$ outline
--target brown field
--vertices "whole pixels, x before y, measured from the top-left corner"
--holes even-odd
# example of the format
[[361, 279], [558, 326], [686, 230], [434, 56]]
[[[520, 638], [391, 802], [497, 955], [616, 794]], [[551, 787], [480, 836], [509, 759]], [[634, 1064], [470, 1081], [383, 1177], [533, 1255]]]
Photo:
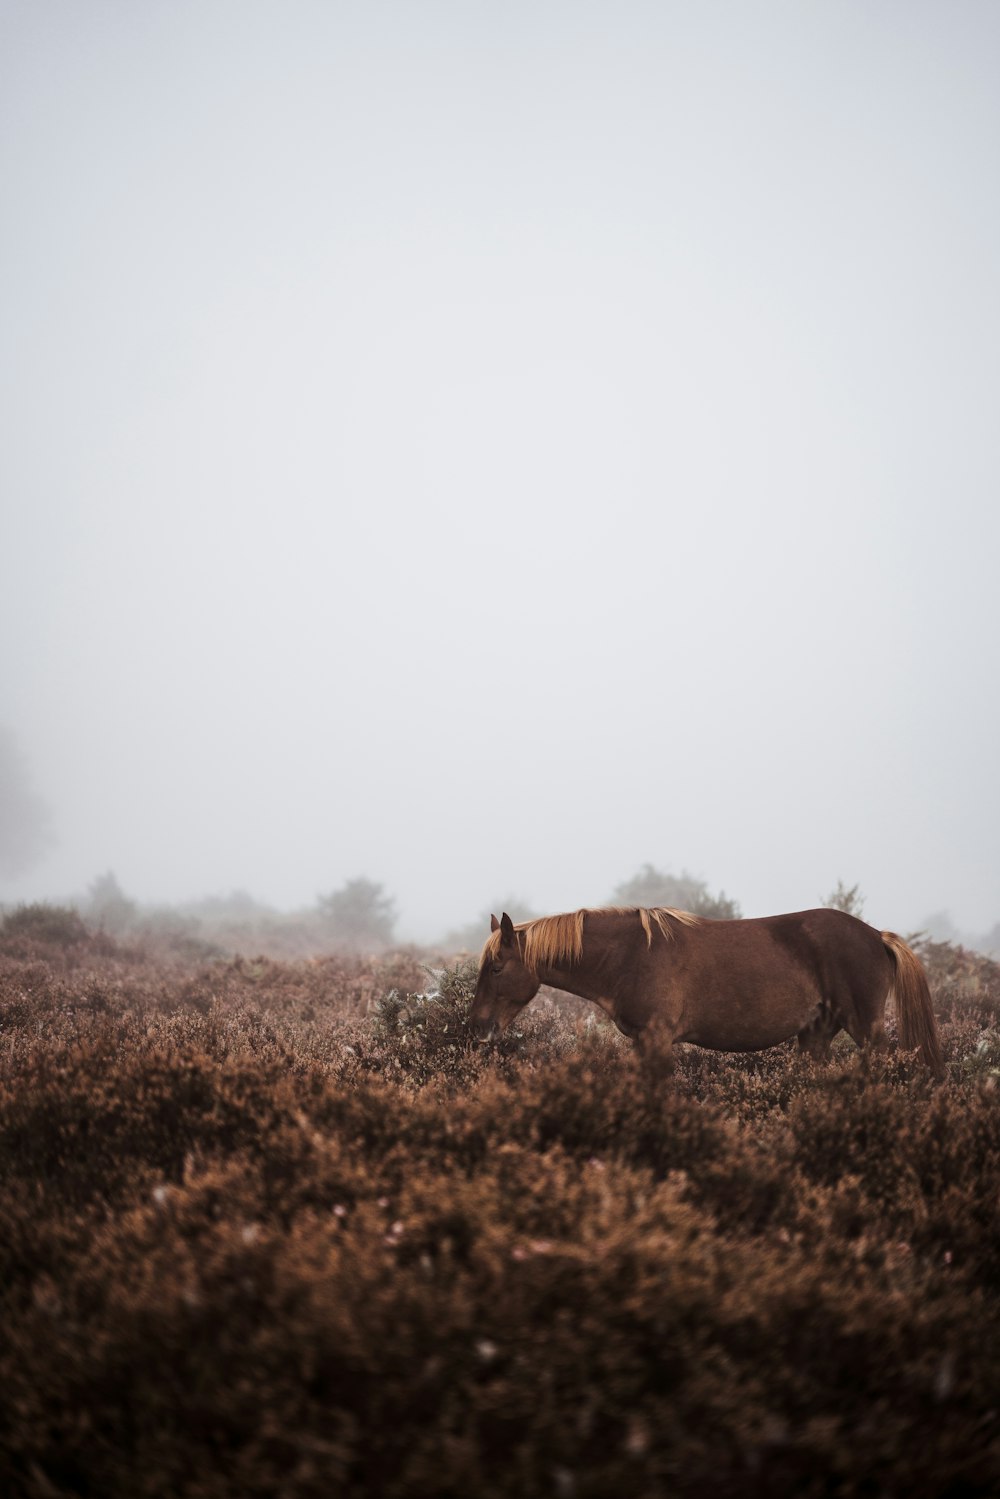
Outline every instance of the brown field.
[[1000, 985], [996, 966], [941, 945], [926, 949], [949, 1075], [941, 1088], [907, 1055], [868, 1060], [844, 1040], [827, 1067], [800, 1062], [791, 1046], [741, 1058], [682, 1048], [673, 1077], [637, 1056], [580, 1003], [543, 994], [500, 1049], [474, 1047], [464, 1031], [469, 972], [451, 970], [437, 999], [407, 998], [430, 984], [418, 953], [302, 961], [212, 959], [177, 950], [121, 947], [63, 916], [33, 923], [7, 918], [0, 939], [0, 1492], [38, 1499], [251, 1496], [514, 1496], [985, 1495], [1000, 1492]]

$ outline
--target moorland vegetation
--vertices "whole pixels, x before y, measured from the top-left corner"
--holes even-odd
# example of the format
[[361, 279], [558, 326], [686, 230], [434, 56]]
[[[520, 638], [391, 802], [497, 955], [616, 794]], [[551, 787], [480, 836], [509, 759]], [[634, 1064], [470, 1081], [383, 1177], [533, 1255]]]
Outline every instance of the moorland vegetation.
[[841, 1037], [827, 1066], [801, 1060], [791, 1045], [744, 1057], [680, 1048], [672, 1076], [633, 1049], [583, 1003], [544, 991], [498, 1047], [474, 1045], [465, 1024], [475, 969], [411, 951], [301, 959], [213, 956], [165, 938], [119, 939], [63, 909], [10, 912], [0, 927], [0, 1487], [8, 1495], [169, 1496], [506, 1496], [989, 1495], [1000, 1475], [1000, 969], [947, 943], [924, 944], [948, 1072], [940, 1086], [906, 1053], [867, 1057]]

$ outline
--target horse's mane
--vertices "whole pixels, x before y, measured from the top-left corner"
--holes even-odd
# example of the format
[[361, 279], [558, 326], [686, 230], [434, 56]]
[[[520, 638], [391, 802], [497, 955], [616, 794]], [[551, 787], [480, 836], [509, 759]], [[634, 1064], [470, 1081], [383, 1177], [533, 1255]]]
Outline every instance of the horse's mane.
[[[638, 916], [647, 941], [647, 947], [651, 947], [655, 927], [668, 942], [675, 938], [673, 923], [688, 926], [700, 924], [704, 918], [677, 909], [664, 907], [605, 907], [578, 910], [574, 912], [553, 915], [515, 924], [522, 960], [529, 971], [536, 972], [539, 967], [577, 962], [583, 954], [584, 919], [588, 915]], [[490, 934], [482, 951], [480, 967], [497, 958], [501, 944], [501, 933], [499, 928]]]

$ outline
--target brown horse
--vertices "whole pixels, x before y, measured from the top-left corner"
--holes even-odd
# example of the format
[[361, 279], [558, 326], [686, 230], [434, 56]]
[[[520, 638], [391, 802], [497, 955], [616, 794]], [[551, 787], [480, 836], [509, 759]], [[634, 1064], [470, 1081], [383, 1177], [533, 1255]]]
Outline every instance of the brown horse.
[[516, 925], [505, 912], [484, 946], [470, 1018], [480, 1037], [502, 1031], [545, 983], [599, 1004], [623, 1033], [641, 1043], [653, 1041], [668, 1052], [674, 1042], [690, 1042], [710, 1049], [744, 1051], [764, 1049], [797, 1035], [802, 1051], [825, 1059], [834, 1036], [844, 1028], [859, 1045], [885, 1045], [883, 1018], [888, 997], [894, 996], [901, 1047], [917, 1050], [938, 1078], [944, 1074], [941, 1052], [926, 976], [918, 957], [896, 934], [878, 931], [850, 914], [827, 908], [757, 919], [716, 921], [665, 908], [610, 908], [555, 915]]

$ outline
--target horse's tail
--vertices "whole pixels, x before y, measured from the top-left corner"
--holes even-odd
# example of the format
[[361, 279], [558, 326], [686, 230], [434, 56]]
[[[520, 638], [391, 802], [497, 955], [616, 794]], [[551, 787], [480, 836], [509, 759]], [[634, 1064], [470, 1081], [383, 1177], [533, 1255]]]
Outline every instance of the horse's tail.
[[893, 961], [895, 971], [891, 992], [895, 1001], [900, 1045], [907, 1050], [918, 1049], [922, 1059], [939, 1080], [945, 1075], [939, 1036], [926, 974], [920, 959], [900, 937], [890, 932], [881, 932], [881, 938]]

